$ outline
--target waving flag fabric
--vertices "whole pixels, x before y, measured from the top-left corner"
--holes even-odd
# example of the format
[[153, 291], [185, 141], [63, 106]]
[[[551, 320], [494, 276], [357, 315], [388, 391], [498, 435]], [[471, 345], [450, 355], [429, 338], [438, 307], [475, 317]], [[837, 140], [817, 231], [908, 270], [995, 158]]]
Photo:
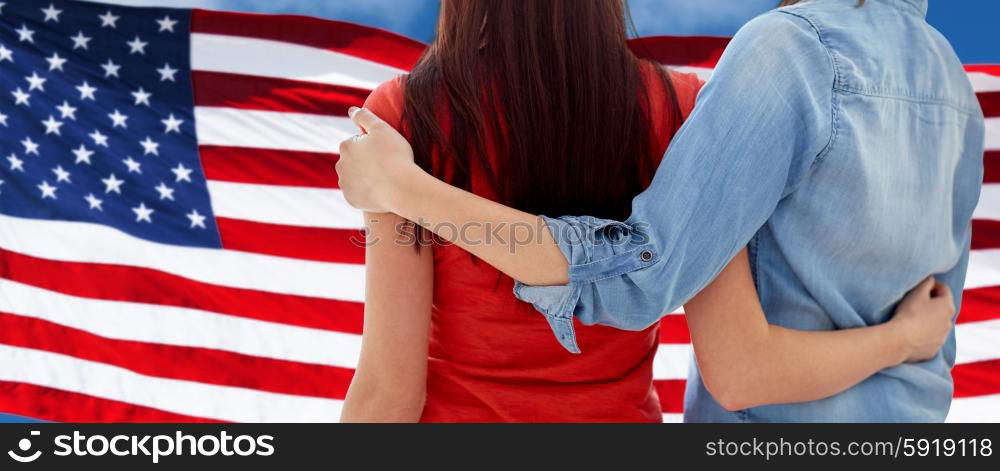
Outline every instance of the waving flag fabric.
[[[378, 84], [410, 69], [425, 46], [379, 30], [303, 17], [252, 15], [191, 10], [122, 7], [70, 1], [6, 0], [0, 8], [0, 412], [59, 421], [336, 421], [359, 354], [364, 288], [364, 250], [356, 244], [362, 219], [340, 195], [333, 168], [340, 140], [356, 132], [345, 114]], [[1000, 421], [1000, 192], [988, 184], [977, 216], [975, 247], [958, 333], [959, 347], [953, 420]], [[667, 317], [654, 371], [666, 420], [678, 420], [691, 353], [683, 315]], [[708, 77], [727, 40], [718, 38], [648, 38], [635, 41], [636, 52]], [[1000, 182], [1000, 67], [969, 66], [969, 73], [989, 118], [987, 181]]]

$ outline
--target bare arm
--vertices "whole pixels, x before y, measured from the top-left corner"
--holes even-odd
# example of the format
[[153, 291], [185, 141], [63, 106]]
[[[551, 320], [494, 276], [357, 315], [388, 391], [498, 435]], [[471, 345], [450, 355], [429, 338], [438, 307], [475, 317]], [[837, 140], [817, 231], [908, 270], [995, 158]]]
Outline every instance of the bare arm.
[[410, 244], [397, 243], [400, 238], [396, 228], [406, 221], [395, 214], [366, 214], [368, 225], [368, 247], [366, 253], [366, 295], [364, 329], [360, 361], [346, 398], [341, 418], [342, 422], [415, 422], [420, 419], [424, 405], [428, 357], [428, 349], [433, 283], [433, 253], [431, 248], [423, 247], [419, 251]]
[[951, 330], [955, 309], [948, 286], [927, 280], [904, 300], [892, 321], [878, 326], [835, 331], [805, 332], [769, 325], [759, 302], [745, 249], [725, 269], [718, 278], [686, 305], [685, 309], [700, 372], [706, 388], [725, 409], [737, 410], [771, 404], [803, 402], [822, 399], [839, 393], [863, 381], [880, 370], [909, 361], [921, 361], [934, 357]]
[[[407, 142], [398, 132], [367, 109], [360, 109], [351, 117], [368, 135], [346, 141], [341, 146], [341, 156], [337, 166], [345, 196], [352, 205], [369, 210], [391, 212], [416, 222], [448, 241], [464, 249], [522, 283], [538, 286], [564, 285], [568, 283], [569, 264], [542, 218], [502, 205], [449, 185], [428, 174], [414, 164], [412, 150]], [[378, 166], [370, 166], [370, 156], [377, 156], [390, 161]]]

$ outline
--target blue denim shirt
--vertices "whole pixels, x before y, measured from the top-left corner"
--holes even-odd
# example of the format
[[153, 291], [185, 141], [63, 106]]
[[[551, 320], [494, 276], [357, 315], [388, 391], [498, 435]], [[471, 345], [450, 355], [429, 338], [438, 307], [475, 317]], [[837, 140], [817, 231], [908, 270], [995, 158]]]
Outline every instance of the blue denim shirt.
[[[678, 132], [650, 188], [635, 199], [631, 218], [623, 223], [584, 217], [546, 219], [571, 265], [569, 286], [551, 287], [516, 286], [515, 294], [543, 312], [562, 345], [578, 353], [572, 317], [587, 325], [601, 324], [628, 330], [644, 329], [681, 306], [709, 284], [742, 248], [747, 247], [761, 302], [771, 324], [802, 330], [846, 329], [884, 323], [906, 292], [932, 273], [950, 285], [957, 297], [962, 293], [970, 246], [971, 218], [981, 190], [985, 125], [981, 110], [963, 68], [948, 42], [925, 21], [928, 0], [870, 0], [858, 8], [856, 0], [813, 0], [767, 13], [751, 21], [734, 37], [684, 127]], [[948, 412], [953, 388], [949, 370], [955, 359], [954, 336], [935, 360], [887, 369], [839, 396], [807, 404], [770, 406], [729, 414], [706, 391], [693, 365], [686, 402], [688, 421], [941, 421]]]

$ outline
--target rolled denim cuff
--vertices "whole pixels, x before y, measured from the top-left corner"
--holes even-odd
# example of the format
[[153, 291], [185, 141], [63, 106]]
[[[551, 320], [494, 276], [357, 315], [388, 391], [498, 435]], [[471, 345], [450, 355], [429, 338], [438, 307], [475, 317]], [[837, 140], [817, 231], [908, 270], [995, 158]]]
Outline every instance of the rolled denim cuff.
[[580, 354], [581, 352], [577, 342], [573, 319], [573, 311], [579, 300], [581, 291], [578, 285], [572, 284], [565, 286], [538, 287], [525, 285], [516, 281], [514, 288], [514, 295], [520, 300], [532, 304], [546, 319], [560, 344], [571, 353]]
[[631, 237], [632, 228], [624, 223], [590, 217], [565, 217], [556, 219], [543, 217], [558, 246], [570, 265], [569, 285], [541, 287], [525, 285], [516, 281], [513, 294], [520, 300], [531, 304], [545, 317], [560, 343], [570, 352], [579, 353], [573, 321], [584, 288], [599, 279], [622, 274], [642, 268], [656, 262], [657, 256], [651, 245], [644, 243], [634, 244]]

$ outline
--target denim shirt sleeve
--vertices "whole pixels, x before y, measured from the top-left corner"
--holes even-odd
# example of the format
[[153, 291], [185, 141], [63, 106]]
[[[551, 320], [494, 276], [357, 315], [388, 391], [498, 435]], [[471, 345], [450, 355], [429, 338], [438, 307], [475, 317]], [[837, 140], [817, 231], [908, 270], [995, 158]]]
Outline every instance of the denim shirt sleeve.
[[545, 218], [570, 266], [570, 284], [551, 288], [515, 285], [515, 296], [534, 305], [546, 317], [561, 344], [571, 352], [580, 353], [573, 327], [574, 316], [585, 325], [602, 324], [626, 330], [642, 330], [654, 324], [665, 314], [674, 311], [708, 285], [764, 225], [780, 201], [794, 192], [831, 145], [836, 129], [835, 60], [822, 41], [821, 33], [806, 19], [780, 9], [753, 19], [734, 37], [697, 101], [694, 111], [674, 139], [650, 187], [634, 200], [631, 219], [622, 223], [586, 217]]

